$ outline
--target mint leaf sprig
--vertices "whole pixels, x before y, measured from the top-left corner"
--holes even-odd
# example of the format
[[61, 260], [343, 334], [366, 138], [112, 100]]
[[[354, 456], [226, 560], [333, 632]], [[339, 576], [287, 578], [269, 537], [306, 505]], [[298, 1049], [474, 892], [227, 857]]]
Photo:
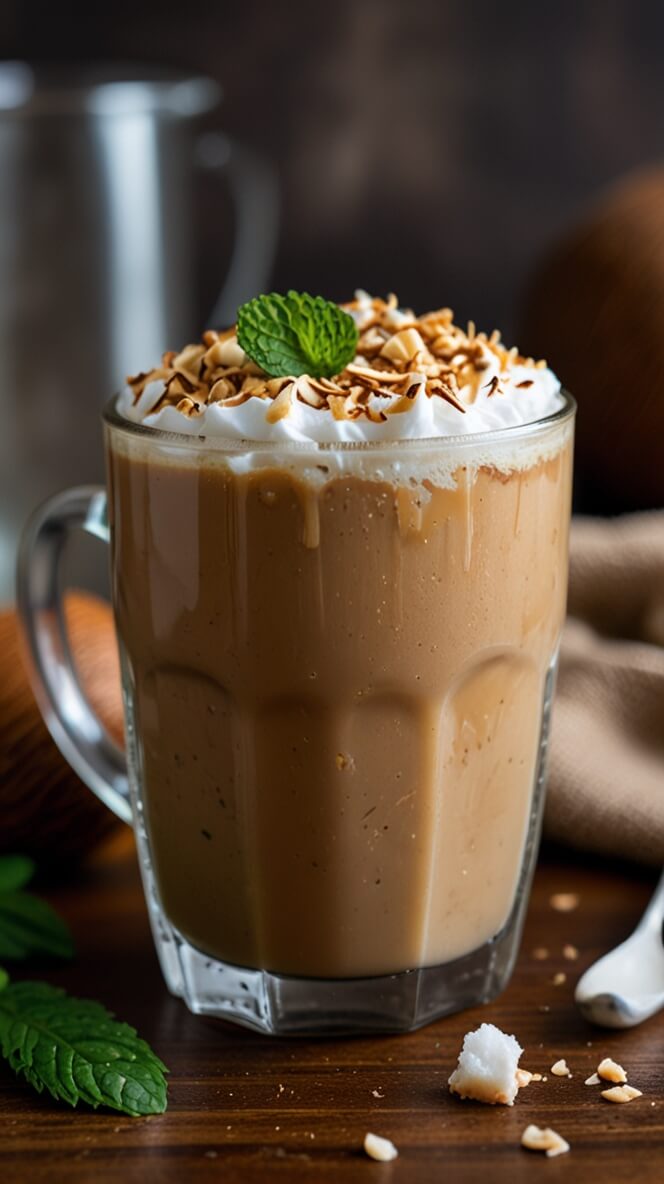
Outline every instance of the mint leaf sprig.
[[61, 958], [70, 958], [74, 953], [72, 938], [65, 923], [46, 902], [23, 890], [35, 874], [35, 866], [29, 858], [19, 855], [0, 856], [0, 958], [7, 960], [22, 960], [31, 956], [43, 954]]
[[22, 982], [7, 985], [8, 977], [0, 967], [0, 1049], [12, 1068], [40, 1093], [45, 1087], [54, 1098], [76, 1106], [80, 1100], [95, 1108], [103, 1105], [133, 1117], [165, 1112], [167, 1104], [166, 1067], [130, 1025], [116, 1021], [101, 1003], [69, 996], [62, 990], [40, 982]]
[[240, 307], [238, 311], [237, 334], [238, 343], [248, 357], [271, 377], [299, 376], [305, 374], [318, 378], [335, 376], [354, 358], [359, 335], [354, 319], [337, 305], [320, 297], [290, 290], [284, 295], [274, 293], [259, 296]]

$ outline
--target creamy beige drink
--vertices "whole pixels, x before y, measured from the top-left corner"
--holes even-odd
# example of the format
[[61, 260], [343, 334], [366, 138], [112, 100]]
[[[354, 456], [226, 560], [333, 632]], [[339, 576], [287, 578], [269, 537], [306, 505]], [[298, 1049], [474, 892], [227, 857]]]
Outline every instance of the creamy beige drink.
[[[482, 335], [456, 328], [447, 309], [423, 318], [362, 296], [349, 308], [361, 331], [355, 361], [332, 379], [268, 378], [241, 352], [232, 333], [207, 337], [133, 382], [119, 409], [146, 429], [112, 432], [109, 461], [116, 617], [124, 659], [152, 867], [163, 912], [176, 931], [196, 949], [224, 963], [289, 975], [334, 978], [374, 976], [446, 963], [477, 950], [502, 931], [514, 907], [532, 811], [545, 689], [564, 616], [571, 471], [571, 424], [551, 372]], [[153, 441], [150, 427], [187, 435]], [[535, 432], [520, 426], [549, 415], [555, 418]]]

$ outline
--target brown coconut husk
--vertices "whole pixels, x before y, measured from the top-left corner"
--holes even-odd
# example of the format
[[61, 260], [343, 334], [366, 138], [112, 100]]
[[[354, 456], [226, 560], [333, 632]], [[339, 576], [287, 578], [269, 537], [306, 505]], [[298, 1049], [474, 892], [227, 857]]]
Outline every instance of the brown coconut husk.
[[[17, 618], [13, 609], [0, 613], [0, 853], [21, 853], [33, 856], [41, 865], [65, 865], [86, 855], [115, 827], [121, 825], [113, 815], [74, 774], [50, 737], [31, 691], [22, 657]], [[119, 666], [111, 608], [104, 602], [92, 596], [75, 593], [67, 596], [66, 609], [72, 647], [82, 683], [94, 707], [114, 739], [123, 745], [123, 724]]]
[[554, 249], [536, 270], [527, 295], [519, 338], [535, 355], [545, 357], [578, 402], [577, 445], [577, 477], [584, 508], [599, 512], [664, 506], [664, 168], [630, 177], [612, 189]]

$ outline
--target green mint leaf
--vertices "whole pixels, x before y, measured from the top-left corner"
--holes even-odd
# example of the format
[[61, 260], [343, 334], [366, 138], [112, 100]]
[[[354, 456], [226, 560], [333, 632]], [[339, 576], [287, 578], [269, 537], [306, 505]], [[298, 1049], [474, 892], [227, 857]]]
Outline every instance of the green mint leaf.
[[20, 890], [0, 893], [0, 958], [8, 960], [21, 960], [34, 955], [47, 955], [62, 958], [70, 958], [74, 951], [72, 939], [67, 926], [48, 904], [39, 898]]
[[61, 990], [39, 982], [22, 982], [6, 986], [0, 994], [0, 1047], [11, 1067], [39, 1092], [46, 1088], [54, 1098], [75, 1106], [79, 1100], [95, 1107], [103, 1105], [132, 1116], [163, 1113], [167, 1104], [166, 1067], [129, 1025], [115, 1021], [103, 1005], [93, 1001], [71, 997]]
[[0, 992], [6, 987], [9, 982], [9, 976], [2, 966], [0, 969]]
[[320, 297], [290, 290], [285, 296], [275, 293], [260, 296], [239, 307], [237, 329], [238, 343], [248, 357], [270, 376], [283, 377], [307, 374], [313, 377], [330, 377], [340, 372], [355, 356], [358, 337], [357, 327], [352, 317], [337, 305]]
[[0, 893], [13, 891], [23, 888], [32, 879], [35, 872], [35, 866], [32, 860], [22, 855], [2, 855], [0, 859]]

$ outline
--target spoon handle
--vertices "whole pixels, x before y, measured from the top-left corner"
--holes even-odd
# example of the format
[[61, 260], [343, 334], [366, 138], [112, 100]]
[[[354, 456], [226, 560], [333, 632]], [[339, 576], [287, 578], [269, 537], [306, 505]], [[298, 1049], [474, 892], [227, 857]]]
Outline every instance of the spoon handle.
[[639, 930], [654, 930], [659, 931], [664, 944], [664, 871], [663, 871], [657, 886], [641, 920], [638, 927]]

